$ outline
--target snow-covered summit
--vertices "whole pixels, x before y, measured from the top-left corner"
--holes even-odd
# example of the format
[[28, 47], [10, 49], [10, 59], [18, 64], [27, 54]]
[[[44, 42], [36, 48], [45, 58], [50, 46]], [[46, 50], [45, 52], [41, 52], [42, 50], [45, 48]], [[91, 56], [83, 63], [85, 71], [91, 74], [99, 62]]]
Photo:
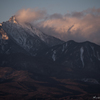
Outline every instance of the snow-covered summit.
[[39, 30], [29, 23], [21, 23], [17, 21], [16, 16], [12, 16], [8, 21], [2, 23], [0, 27], [0, 35], [4, 36], [4, 35], [15, 42], [20, 46], [26, 50], [27, 51], [34, 55], [34, 54], [36, 55], [37, 53], [35, 52], [40, 51], [45, 48], [59, 44], [63, 42], [63, 41], [60, 40], [51, 36], [45, 34]]
[[31, 33], [29, 34], [33, 36], [36, 35], [37, 36], [44, 42], [49, 46], [52, 46], [63, 43], [63, 41], [59, 39], [52, 36], [50, 36], [44, 33], [38, 29], [30, 23], [26, 22], [22, 23], [18, 21], [16, 16], [12, 16], [9, 20], [9, 22], [11, 22], [17, 24], [17, 26], [20, 26], [27, 31], [30, 31], [29, 33]]
[[9, 19], [9, 22], [16, 23], [17, 25], [18, 22], [15, 15], [13, 16]]

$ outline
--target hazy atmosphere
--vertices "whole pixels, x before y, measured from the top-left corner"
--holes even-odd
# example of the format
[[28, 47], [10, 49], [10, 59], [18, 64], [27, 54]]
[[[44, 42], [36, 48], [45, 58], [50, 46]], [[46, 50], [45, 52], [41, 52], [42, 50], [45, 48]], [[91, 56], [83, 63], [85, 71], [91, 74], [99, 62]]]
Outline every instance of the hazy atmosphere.
[[100, 44], [100, 0], [78, 0], [50, 0], [52, 1], [46, 0], [41, 0], [43, 1], [36, 0], [38, 1], [32, 0], [26, 0], [22, 1], [18, 0], [17, 1], [13, 0], [6, 1], [4, 0], [0, 0], [0, 22], [7, 21], [11, 16], [16, 15], [17, 20], [22, 23], [24, 22], [28, 22], [32, 23], [32, 24], [43, 32], [50, 35], [57, 37], [62, 40], [66, 41], [70, 40], [74, 40], [78, 42], [89, 41], [99, 44]]

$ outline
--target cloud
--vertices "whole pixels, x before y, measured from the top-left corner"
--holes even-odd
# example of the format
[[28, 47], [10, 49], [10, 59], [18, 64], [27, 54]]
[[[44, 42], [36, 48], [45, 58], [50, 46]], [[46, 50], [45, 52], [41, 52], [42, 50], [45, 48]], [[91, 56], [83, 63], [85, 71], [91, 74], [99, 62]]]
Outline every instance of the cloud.
[[83, 11], [85, 13], [98, 14], [100, 15], [100, 8], [96, 9], [95, 7], [93, 8], [89, 8]]
[[51, 15], [47, 14], [46, 11], [41, 10], [27, 9], [26, 10], [24, 9], [20, 10], [17, 14], [18, 17], [17, 17], [19, 20], [24, 22], [25, 21], [36, 23], [34, 25], [40, 29], [40, 30], [49, 35], [51, 35], [61, 39], [65, 41], [72, 40], [79, 41], [77, 42], [89, 41], [99, 44], [100, 44], [100, 7], [99, 9], [91, 8], [90, 8], [88, 9], [80, 12], [76, 12], [68, 13], [64, 15], [56, 13], [55, 13]]
[[16, 19], [20, 22], [35, 22], [39, 20], [44, 19], [46, 15], [46, 11], [45, 10], [33, 9], [27, 8], [29, 9], [23, 9], [19, 10], [16, 14]]
[[47, 18], [52, 19], [62, 19], [63, 16], [60, 14], [56, 13], [51, 15]]
[[55, 17], [51, 18], [51, 17], [48, 19], [40, 23], [38, 23], [38, 27], [43, 31], [46, 33], [49, 33], [47, 34], [52, 35], [66, 41], [69, 40], [74, 40], [80, 42], [85, 41], [89, 41], [94, 42], [98, 44], [100, 44], [100, 9], [99, 9], [91, 8], [93, 9], [88, 9], [81, 12], [75, 12], [69, 13], [64, 15], [56, 14], [56, 16], [54, 16], [55, 14], [52, 15]]

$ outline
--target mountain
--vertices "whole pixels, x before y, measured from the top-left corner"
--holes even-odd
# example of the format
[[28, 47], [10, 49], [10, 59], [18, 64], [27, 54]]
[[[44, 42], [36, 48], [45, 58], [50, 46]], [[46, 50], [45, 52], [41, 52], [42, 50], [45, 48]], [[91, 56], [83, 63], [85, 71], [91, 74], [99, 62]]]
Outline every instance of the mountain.
[[0, 24], [0, 100], [90, 100], [95, 99], [100, 97], [100, 46], [96, 44], [92, 43], [88, 41], [82, 42], [79, 43], [72, 40], [65, 42], [58, 39], [54, 37], [47, 35], [39, 30], [29, 23], [20, 23], [16, 18], [16, 16], [13, 16], [7, 21]]
[[[32, 70], [38, 73], [42, 73], [41, 72], [40, 70], [42, 70], [47, 76], [49, 72], [49, 74], [58, 75], [58, 71], [60, 73], [61, 69], [62, 70], [61, 75], [63, 78], [66, 73], [66, 70], [64, 76], [63, 74], [64, 69], [62, 68], [66, 68], [74, 71], [75, 72], [72, 76], [72, 78], [77, 71], [75, 70], [83, 70], [83, 73], [87, 71], [87, 75], [89, 71], [90, 71], [94, 73], [95, 70], [98, 74], [100, 70], [99, 64], [100, 66], [100, 46], [95, 44], [88, 41], [78, 43], [72, 40], [65, 42], [62, 41], [56, 38], [45, 34], [40, 31], [33, 26], [29, 23], [21, 23], [17, 21], [16, 16], [14, 16], [10, 18], [9, 21], [1, 23], [0, 26], [0, 60], [1, 66], [10, 66], [16, 69], [21, 69], [25, 70], [32, 71]], [[35, 66], [42, 66], [48, 66], [48, 70], [43, 67], [39, 70], [40, 69], [37, 69], [42, 67], [38, 67], [36, 68]], [[61, 66], [58, 69], [57, 68], [57, 66]], [[39, 65], [38, 65], [38, 61], [41, 64]], [[56, 74], [55, 70], [57, 70], [58, 70]], [[51, 72], [51, 70], [54, 70], [54, 73], [53, 71]], [[24, 58], [28, 58], [29, 59], [24, 59]], [[76, 75], [77, 77], [79, 76], [77, 75]]]
[[[38, 52], [42, 50], [51, 46], [53, 46], [64, 42], [54, 37], [50, 36], [47, 35], [40, 31], [30, 24], [28, 23], [21, 23], [17, 21], [16, 16], [14, 16], [10, 18], [9, 21], [4, 22], [0, 24], [0, 34], [1, 48], [4, 48], [0, 51], [3, 52], [5, 51], [6, 52], [9, 50], [10, 53], [10, 48], [11, 48], [9, 43], [11, 42], [9, 41], [13, 41], [15, 46], [16, 43], [18, 47], [19, 44], [19, 47], [23, 48], [26, 51], [30, 53], [30, 54], [35, 56], [37, 53]], [[5, 45], [9, 44], [9, 48], [7, 50], [7, 46]], [[6, 50], [6, 51], [4, 50], [5, 48]]]
[[42, 56], [47, 59], [56, 63], [60, 63], [62, 65], [66, 66], [70, 66], [72, 68], [88, 68], [88, 70], [97, 69], [99, 69], [100, 70], [100, 46], [95, 44], [88, 41], [80, 43], [78, 43], [72, 40], [69, 41], [59, 45], [54, 46], [49, 49], [45, 52], [44, 53]]

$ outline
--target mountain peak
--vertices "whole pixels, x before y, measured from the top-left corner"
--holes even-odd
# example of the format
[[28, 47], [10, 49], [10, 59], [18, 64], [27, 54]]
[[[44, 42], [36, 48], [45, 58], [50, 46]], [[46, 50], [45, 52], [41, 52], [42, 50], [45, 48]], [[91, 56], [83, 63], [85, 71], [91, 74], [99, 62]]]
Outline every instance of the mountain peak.
[[66, 42], [70, 42], [74, 43], [76, 41], [72, 40], [70, 40]]
[[9, 19], [9, 22], [16, 23], [18, 23], [16, 19], [16, 16], [15, 15], [13, 16]]
[[[30, 53], [29, 54], [33, 55], [34, 56], [43, 49], [45, 49], [52, 46], [62, 43], [64, 41], [62, 41], [58, 39], [48, 35], [42, 32], [29, 23], [23, 23], [19, 22], [19, 19], [18, 21], [17, 16], [12, 16], [9, 20], [0, 24], [0, 38], [4, 40], [8, 40], [8, 37], [9, 39], [9, 41], [6, 42], [8, 43], [5, 44], [9, 43], [10, 40], [11, 41], [12, 41], [16, 43], [17, 44], [26, 51]], [[0, 50], [2, 51], [0, 52], [5, 52], [6, 50], [6, 45], [5, 46], [5, 47], [1, 46], [5, 49]], [[7, 48], [7, 49], [10, 53], [9, 49], [9, 46]], [[10, 44], [9, 45], [11, 45], [11, 49], [12, 48], [12, 44]]]
[[69, 44], [73, 44], [78, 43], [73, 40], [70, 40], [66, 42]]

